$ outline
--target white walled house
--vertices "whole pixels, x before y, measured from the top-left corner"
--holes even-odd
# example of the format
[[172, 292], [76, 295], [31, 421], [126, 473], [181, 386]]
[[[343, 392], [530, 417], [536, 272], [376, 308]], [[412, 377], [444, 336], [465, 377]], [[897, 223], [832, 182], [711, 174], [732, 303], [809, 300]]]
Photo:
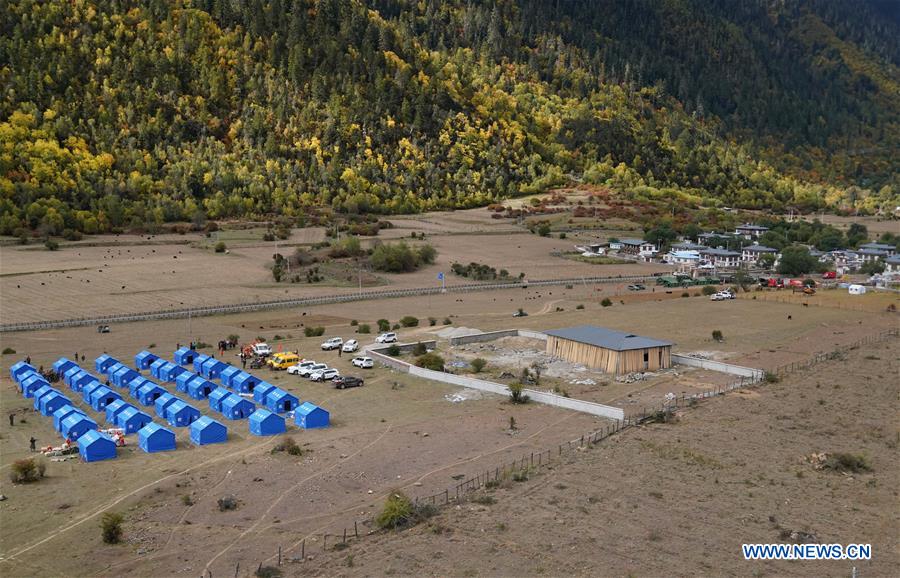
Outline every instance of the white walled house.
[[650, 261], [658, 251], [654, 244], [640, 239], [622, 239], [621, 242], [622, 246], [620, 252], [627, 255], [631, 255], [645, 261]]
[[894, 256], [896, 253], [896, 246], [882, 243], [873, 242], [860, 245], [859, 248], [862, 251], [880, 251], [885, 253], [889, 256]]
[[757, 239], [765, 233], [769, 231], [769, 227], [760, 226], [752, 224], [743, 224], [736, 227], [734, 234], [742, 237], [748, 240], [753, 240]]
[[741, 253], [725, 249], [717, 248], [713, 249], [706, 249], [700, 254], [718, 268], [738, 268], [741, 263]]
[[757, 244], [747, 246], [743, 247], [741, 254], [741, 259], [744, 263], [756, 265], [763, 254], [771, 254], [777, 257], [778, 253], [776, 249]]

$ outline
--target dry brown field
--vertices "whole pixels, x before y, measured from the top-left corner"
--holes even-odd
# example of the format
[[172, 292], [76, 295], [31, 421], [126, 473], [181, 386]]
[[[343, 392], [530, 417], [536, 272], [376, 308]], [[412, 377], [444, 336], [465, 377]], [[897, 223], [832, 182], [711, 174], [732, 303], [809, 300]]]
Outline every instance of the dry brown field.
[[[899, 343], [895, 340], [854, 351], [843, 359], [822, 364], [777, 383], [719, 397], [682, 412], [677, 422], [629, 429], [584, 451], [567, 454], [553, 466], [532, 470], [528, 480], [474, 493], [467, 502], [448, 508], [413, 529], [372, 535], [340, 551], [317, 552], [312, 560], [283, 566], [286, 576], [826, 576], [847, 577], [856, 568], [859, 576], [893, 577], [900, 566], [898, 496], [900, 489], [897, 412]], [[744, 561], [741, 552], [742, 543], [871, 543], [872, 561]], [[815, 468], [806, 458], [819, 452], [864, 455], [871, 467], [870, 472], [842, 473]]]

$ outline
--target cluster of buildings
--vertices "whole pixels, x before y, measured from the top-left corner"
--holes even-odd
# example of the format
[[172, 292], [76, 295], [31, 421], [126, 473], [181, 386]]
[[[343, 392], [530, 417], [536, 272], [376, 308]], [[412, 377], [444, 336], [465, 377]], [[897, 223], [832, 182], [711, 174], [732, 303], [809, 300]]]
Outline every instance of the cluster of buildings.
[[[673, 243], [667, 253], [661, 254], [655, 243], [635, 238], [627, 238], [604, 244], [591, 244], [578, 247], [585, 255], [604, 255], [609, 251], [626, 258], [644, 262], [659, 261], [677, 266], [685, 272], [738, 269], [742, 268], [753, 269], [762, 267], [761, 262], [769, 261], [772, 267], [776, 267], [781, 256], [778, 249], [760, 244], [760, 238], [769, 231], [768, 227], [747, 223], [736, 227], [734, 231], [726, 233], [709, 232], [701, 233], [694, 242], [688, 240]], [[824, 252], [811, 248], [809, 253], [831, 267], [840, 275], [855, 272], [866, 263], [877, 260], [884, 262], [886, 275], [900, 274], [900, 258], [894, 245], [870, 242], [854, 250], [846, 249]], [[724, 241], [738, 239], [742, 246], [740, 250], [733, 250], [726, 247]]]

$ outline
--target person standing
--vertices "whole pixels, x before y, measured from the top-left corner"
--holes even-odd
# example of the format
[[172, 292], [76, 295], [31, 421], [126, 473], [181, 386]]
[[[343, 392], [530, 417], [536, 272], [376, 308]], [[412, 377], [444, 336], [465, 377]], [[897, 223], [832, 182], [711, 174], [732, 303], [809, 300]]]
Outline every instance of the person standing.
[[9, 413], [9, 423], [12, 428], [14, 425], [14, 420], [15, 414], [13, 413]]
[[37, 440], [32, 436], [30, 439], [30, 451], [35, 453], [36, 449], [36, 442]]

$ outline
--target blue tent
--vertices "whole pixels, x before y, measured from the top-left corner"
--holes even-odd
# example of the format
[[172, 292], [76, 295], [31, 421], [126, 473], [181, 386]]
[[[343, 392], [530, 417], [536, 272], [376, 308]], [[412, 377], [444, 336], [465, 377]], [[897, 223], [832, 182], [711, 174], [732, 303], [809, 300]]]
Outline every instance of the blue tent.
[[224, 425], [206, 416], [204, 416], [193, 422], [190, 427], [190, 438], [193, 443], [197, 445], [202, 445], [225, 442], [227, 441], [227, 429]]
[[264, 409], [260, 408], [250, 415], [249, 420], [249, 432], [258, 436], [267, 436], [280, 434], [286, 431], [285, 419], [283, 417]]
[[53, 365], [53, 370], [57, 375], [62, 376], [70, 368], [77, 365], [76, 363], [64, 357], [60, 357]]
[[228, 364], [213, 358], [209, 358], [201, 366], [200, 374], [209, 379], [217, 379], [222, 370], [227, 369]]
[[94, 389], [90, 396], [90, 404], [95, 411], [104, 412], [107, 405], [116, 400], [122, 399], [120, 394], [112, 390], [105, 386]]
[[53, 414], [53, 418], [54, 428], [56, 431], [61, 433], [62, 429], [62, 421], [71, 414], [86, 415], [79, 409], [70, 405], [65, 405], [58, 409]]
[[166, 359], [158, 358], [150, 364], [149, 368], [151, 376], [161, 380], [159, 373], [160, 369], [168, 363], [169, 363]]
[[174, 358], [175, 362], [179, 365], [187, 365], [192, 364], [194, 359], [197, 355], [197, 352], [185, 346], [183, 346], [174, 352]]
[[80, 393], [83, 389], [84, 386], [96, 380], [97, 379], [86, 370], [72, 379], [72, 383], [71, 387], [73, 391]]
[[156, 368], [156, 372], [153, 376], [162, 381], [167, 381], [168, 371], [170, 368], [179, 367], [172, 362], [165, 360], [164, 359], [164, 363]]
[[95, 380], [90, 382], [83, 387], [81, 391], [82, 399], [85, 403], [90, 404], [91, 400], [91, 394], [97, 389], [105, 386], [98, 381]]
[[256, 386], [260, 384], [262, 380], [246, 372], [242, 372], [237, 374], [231, 378], [232, 388], [240, 393], [253, 393]]
[[188, 394], [194, 399], [199, 400], [206, 399], [213, 390], [217, 389], [217, 386], [212, 382], [201, 377], [198, 379], [192, 380], [188, 385]]
[[65, 370], [65, 371], [62, 375], [62, 381], [67, 385], [71, 386], [71, 379], [78, 373], [83, 371], [82, 368], [76, 365], [74, 365]]
[[295, 423], [302, 428], [307, 429], [326, 427], [330, 424], [330, 414], [326, 410], [309, 402], [305, 402], [299, 406], [295, 412]]
[[10, 375], [13, 380], [19, 381], [19, 376], [30, 371], [36, 372], [36, 370], [33, 366], [29, 364], [24, 361], [20, 361], [13, 364], [10, 368]]
[[122, 399], [118, 399], [107, 405], [105, 411], [105, 418], [108, 423], [115, 425], [117, 425], [117, 415], [129, 407], [135, 407]]
[[253, 398], [255, 402], [261, 405], [265, 405], [266, 401], [266, 397], [268, 393], [278, 388], [274, 385], [268, 382], [263, 381], [256, 385], [253, 391]]
[[107, 367], [104, 373], [108, 378], [115, 374], [119, 370], [128, 366], [120, 362], [116, 361]]
[[208, 397], [210, 409], [221, 413], [222, 405], [222, 401], [229, 396], [233, 394], [226, 389], [220, 387], [211, 392]]
[[112, 365], [119, 362], [107, 354], [103, 354], [95, 359], [95, 369], [98, 373], [105, 374], [107, 369]]
[[166, 393], [166, 390], [159, 386], [151, 382], [144, 385], [137, 390], [136, 398], [142, 405], [147, 406], [154, 404], [157, 398]]
[[161, 379], [168, 382], [176, 382], [178, 375], [188, 372], [186, 369], [173, 363], [171, 363], [162, 367], [159, 371]]
[[250, 416], [256, 409], [255, 405], [250, 401], [238, 395], [232, 395], [223, 399], [221, 405], [221, 412], [226, 418], [234, 420], [237, 419], [244, 419]]
[[201, 377], [189, 371], [185, 371], [176, 377], [176, 390], [184, 393], [188, 393], [188, 386], [190, 382], [195, 379], [202, 379]]
[[133, 406], [120, 411], [117, 417], [117, 426], [124, 429], [126, 434], [134, 433], [138, 431], [148, 423], [152, 422], [152, 417]]
[[90, 375], [83, 369], [79, 367], [77, 370], [73, 371], [73, 368], [70, 368], [63, 377], [64, 383], [69, 386], [71, 390], [77, 391], [76, 386], [76, 381], [79, 379], [83, 379], [85, 375]]
[[63, 437], [75, 441], [90, 431], [96, 431], [99, 425], [92, 419], [78, 412], [74, 412], [62, 419], [61, 423], [60, 432]]
[[140, 373], [133, 369], [124, 366], [109, 375], [109, 377], [112, 384], [118, 387], [126, 387], [128, 383], [134, 379], [140, 377]]
[[35, 390], [33, 396], [33, 408], [37, 411], [40, 407], [40, 401], [42, 397], [53, 392], [58, 393], [62, 393], [47, 384]]
[[71, 401], [65, 396], [60, 393], [55, 393], [51, 392], [51, 393], [42, 397], [40, 401], [40, 411], [43, 416], [50, 416], [58, 409], [66, 405], [71, 405]]
[[171, 404], [179, 400], [179, 398], [167, 392], [158, 397], [154, 403], [155, 412], [159, 418], [166, 419], [166, 410]]
[[151, 422], [138, 431], [139, 447], [147, 453], [175, 450], [176, 446], [175, 433], [155, 423]]
[[24, 397], [29, 398], [33, 397], [35, 391], [44, 386], [50, 387], [50, 384], [41, 376], [36, 373], [24, 379], [21, 384], [21, 389]]
[[194, 357], [193, 363], [194, 373], [201, 374], [201, 367], [204, 362], [212, 358], [208, 355], [204, 354], [199, 354]]
[[138, 377], [130, 382], [128, 386], [129, 393], [132, 397], [137, 398], [137, 393], [140, 389], [146, 385], [155, 385], [152, 381], [144, 377]]
[[266, 394], [265, 406], [271, 411], [278, 413], [288, 412], [296, 409], [299, 404], [299, 399], [295, 396], [279, 388], [274, 388]]
[[78, 441], [79, 451], [81, 458], [86, 462], [92, 462], [110, 459], [114, 459], [117, 455], [116, 445], [114, 441], [107, 436], [96, 431], [90, 431], [81, 436]]
[[243, 371], [239, 368], [231, 365], [227, 365], [227, 367], [220, 372], [219, 377], [221, 383], [227, 387], [232, 387], [232, 378]]
[[161, 358], [147, 350], [144, 350], [135, 355], [134, 360], [135, 364], [134, 366], [138, 371], [148, 369], [153, 362]]
[[184, 427], [189, 425], [201, 417], [201, 413], [195, 408], [180, 400], [170, 404], [166, 411], [166, 418], [170, 425], [174, 427]]

